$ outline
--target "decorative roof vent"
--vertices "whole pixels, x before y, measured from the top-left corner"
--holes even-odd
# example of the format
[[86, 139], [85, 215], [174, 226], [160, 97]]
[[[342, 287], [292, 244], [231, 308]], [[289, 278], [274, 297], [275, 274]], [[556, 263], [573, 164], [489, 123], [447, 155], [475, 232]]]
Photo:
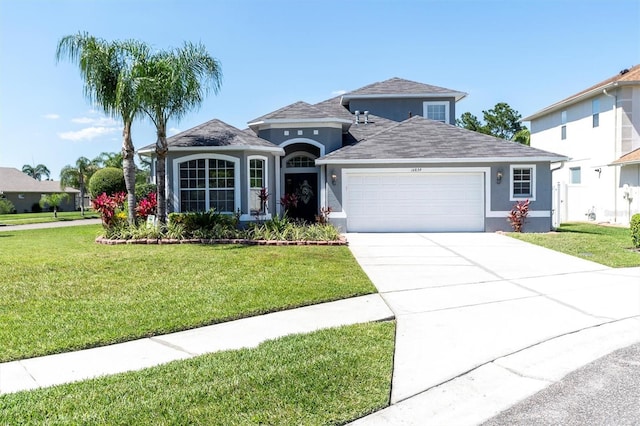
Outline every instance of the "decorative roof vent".
[[355, 112], [355, 124], [359, 124], [360, 120], [360, 112], [361, 111], [357, 110]]
[[364, 124], [368, 124], [369, 115], [369, 111], [364, 111]]

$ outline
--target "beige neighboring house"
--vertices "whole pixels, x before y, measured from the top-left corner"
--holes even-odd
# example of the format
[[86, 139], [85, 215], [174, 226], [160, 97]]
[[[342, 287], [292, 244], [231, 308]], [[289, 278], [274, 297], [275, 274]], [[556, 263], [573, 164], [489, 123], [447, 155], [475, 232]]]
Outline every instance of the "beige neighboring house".
[[552, 151], [571, 158], [562, 166], [554, 164], [553, 224], [557, 225], [562, 222], [591, 220], [628, 225], [631, 215], [640, 212], [640, 64], [621, 71], [611, 77], [522, 119], [531, 123], [531, 147]]
[[76, 209], [77, 201], [80, 191], [76, 189], [68, 187], [62, 190], [59, 181], [37, 181], [16, 168], [0, 167], [0, 196], [5, 197], [14, 204], [17, 213], [31, 212], [33, 205], [39, 203], [43, 194], [48, 194], [65, 192], [69, 194], [69, 199], [61, 204], [58, 211], [71, 211]]

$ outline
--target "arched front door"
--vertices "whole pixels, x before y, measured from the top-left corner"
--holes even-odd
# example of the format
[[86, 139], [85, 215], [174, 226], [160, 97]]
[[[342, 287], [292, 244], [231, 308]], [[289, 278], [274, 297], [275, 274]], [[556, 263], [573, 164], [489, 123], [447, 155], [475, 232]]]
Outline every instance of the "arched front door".
[[319, 186], [318, 177], [319, 175], [312, 155], [304, 152], [297, 152], [285, 157], [283, 171], [285, 196], [295, 195], [297, 202], [295, 206], [288, 206], [287, 210], [289, 217], [314, 222], [315, 218], [318, 213]]

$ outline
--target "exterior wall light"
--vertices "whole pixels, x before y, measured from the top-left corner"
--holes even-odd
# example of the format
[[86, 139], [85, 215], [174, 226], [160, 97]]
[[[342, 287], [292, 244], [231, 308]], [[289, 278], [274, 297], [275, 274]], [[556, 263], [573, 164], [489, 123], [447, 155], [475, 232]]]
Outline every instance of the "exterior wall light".
[[335, 172], [336, 171], [332, 171], [331, 178], [332, 184], [335, 186], [337, 182], [337, 176]]
[[500, 184], [502, 180], [503, 176], [503, 172], [500, 168], [500, 170], [498, 170], [496, 176], [496, 180], [497, 184]]

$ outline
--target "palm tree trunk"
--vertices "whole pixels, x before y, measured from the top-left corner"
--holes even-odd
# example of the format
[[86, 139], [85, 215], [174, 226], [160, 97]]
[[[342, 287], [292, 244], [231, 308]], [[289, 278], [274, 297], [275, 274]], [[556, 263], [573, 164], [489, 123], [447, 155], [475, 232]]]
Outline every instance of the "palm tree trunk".
[[78, 179], [80, 194], [80, 204], [81, 216], [84, 217], [85, 215], [84, 203], [85, 193], [85, 189], [83, 172], [81, 169], [79, 172]]
[[157, 154], [156, 173], [157, 199], [157, 207], [158, 221], [163, 227], [166, 223], [167, 206], [165, 181], [166, 183], [166, 158], [168, 150], [166, 135], [166, 123], [160, 123], [157, 127], [156, 156]]
[[123, 132], [123, 142], [122, 146], [123, 164], [123, 168], [125, 184], [127, 190], [128, 212], [127, 210], [128, 222], [132, 225], [136, 223], [136, 204], [135, 183], [136, 165], [135, 167], [134, 155], [135, 151], [133, 145], [131, 134], [131, 121], [125, 121]]

